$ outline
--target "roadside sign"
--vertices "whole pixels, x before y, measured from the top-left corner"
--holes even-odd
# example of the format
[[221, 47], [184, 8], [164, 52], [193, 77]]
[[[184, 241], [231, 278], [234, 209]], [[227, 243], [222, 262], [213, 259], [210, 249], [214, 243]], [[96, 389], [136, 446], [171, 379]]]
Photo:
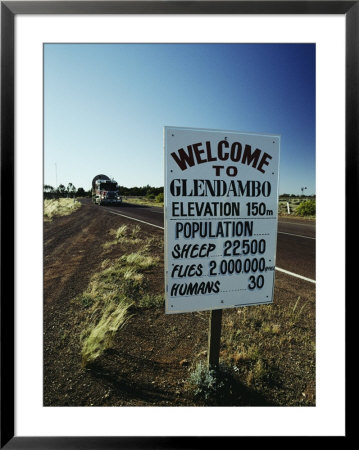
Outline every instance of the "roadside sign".
[[166, 313], [176, 313], [220, 309], [251, 305], [271, 303], [273, 299], [277, 234], [279, 159], [280, 136], [253, 134], [230, 131], [167, 127], [164, 130], [165, 148], [165, 267]]

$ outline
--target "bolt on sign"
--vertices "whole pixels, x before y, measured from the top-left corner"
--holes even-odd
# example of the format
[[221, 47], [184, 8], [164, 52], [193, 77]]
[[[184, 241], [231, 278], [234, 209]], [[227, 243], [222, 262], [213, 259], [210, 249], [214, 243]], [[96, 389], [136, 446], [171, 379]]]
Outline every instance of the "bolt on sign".
[[227, 308], [269, 303], [273, 302], [277, 232], [279, 157], [280, 136], [243, 133], [231, 131], [165, 127], [164, 131], [165, 147], [165, 265], [166, 313], [176, 313]]

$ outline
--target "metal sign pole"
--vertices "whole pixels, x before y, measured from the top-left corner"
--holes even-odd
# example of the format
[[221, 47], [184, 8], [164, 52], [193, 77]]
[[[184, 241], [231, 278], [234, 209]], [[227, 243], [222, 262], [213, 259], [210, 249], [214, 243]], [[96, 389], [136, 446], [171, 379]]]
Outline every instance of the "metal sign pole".
[[209, 323], [208, 346], [208, 369], [214, 369], [218, 368], [219, 362], [220, 347], [221, 331], [222, 309], [218, 309], [216, 310], [211, 310], [210, 315]]

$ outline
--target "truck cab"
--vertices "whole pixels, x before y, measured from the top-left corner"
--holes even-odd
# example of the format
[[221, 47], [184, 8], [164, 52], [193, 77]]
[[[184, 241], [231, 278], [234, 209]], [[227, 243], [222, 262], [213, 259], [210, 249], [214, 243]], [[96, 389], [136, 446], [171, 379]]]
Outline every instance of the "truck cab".
[[113, 180], [101, 179], [96, 179], [94, 185], [95, 183], [94, 191], [93, 200], [95, 204], [102, 205], [106, 204], [115, 205], [121, 203], [121, 198], [118, 193], [117, 183]]

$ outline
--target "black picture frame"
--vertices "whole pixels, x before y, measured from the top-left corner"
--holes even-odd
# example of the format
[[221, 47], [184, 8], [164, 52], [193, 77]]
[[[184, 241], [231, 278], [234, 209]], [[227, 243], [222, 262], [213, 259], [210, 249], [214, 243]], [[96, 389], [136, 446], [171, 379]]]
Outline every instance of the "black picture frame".
[[62, 449], [169, 448], [201, 448], [210, 445], [233, 445], [226, 441], [238, 438], [214, 437], [28, 437], [14, 435], [15, 410], [14, 399], [14, 280], [14, 155], [14, 25], [15, 17], [19, 14], [301, 14], [330, 14], [345, 15], [346, 27], [346, 146], [345, 152], [346, 170], [345, 174], [346, 204], [346, 293], [354, 289], [354, 277], [355, 264], [349, 264], [350, 257], [358, 246], [355, 221], [349, 219], [350, 204], [358, 205], [358, 200], [359, 96], [359, 1], [232, 1], [148, 1], [1, 1], [1, 194], [7, 188], [6, 202], [1, 196], [1, 380], [1, 436], [0, 447], [8, 449]]

